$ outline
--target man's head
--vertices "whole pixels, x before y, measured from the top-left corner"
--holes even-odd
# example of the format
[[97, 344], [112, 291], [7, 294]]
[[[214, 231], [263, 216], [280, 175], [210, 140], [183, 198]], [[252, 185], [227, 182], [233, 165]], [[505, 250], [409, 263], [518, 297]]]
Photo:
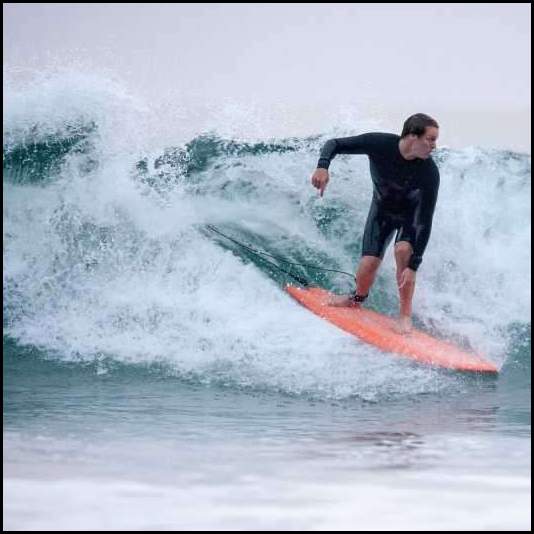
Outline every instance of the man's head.
[[439, 135], [439, 126], [436, 120], [425, 114], [419, 113], [411, 116], [405, 121], [401, 135], [401, 139], [406, 144], [409, 151], [415, 157], [423, 159], [427, 159], [436, 147], [436, 143]]

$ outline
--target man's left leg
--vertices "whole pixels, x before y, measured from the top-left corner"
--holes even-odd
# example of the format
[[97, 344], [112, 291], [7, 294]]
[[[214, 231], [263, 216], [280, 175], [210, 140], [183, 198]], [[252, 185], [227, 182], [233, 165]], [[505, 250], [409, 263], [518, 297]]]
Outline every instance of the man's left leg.
[[[400, 307], [399, 320], [399, 329], [401, 333], [406, 333], [410, 331], [412, 326], [411, 316], [412, 314], [412, 302], [415, 289], [415, 282], [408, 282], [399, 288]], [[400, 286], [402, 273], [408, 266], [410, 258], [413, 252], [412, 245], [406, 241], [398, 241], [395, 245], [394, 249], [396, 264], [396, 277], [398, 286]]]

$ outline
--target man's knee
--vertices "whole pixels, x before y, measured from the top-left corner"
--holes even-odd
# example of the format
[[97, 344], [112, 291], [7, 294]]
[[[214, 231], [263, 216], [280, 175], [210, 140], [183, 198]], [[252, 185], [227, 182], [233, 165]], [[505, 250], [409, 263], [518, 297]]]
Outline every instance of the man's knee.
[[395, 254], [395, 258], [398, 260], [409, 260], [409, 259], [413, 252], [412, 246], [409, 242], [405, 241], [400, 241], [396, 243], [394, 248]]

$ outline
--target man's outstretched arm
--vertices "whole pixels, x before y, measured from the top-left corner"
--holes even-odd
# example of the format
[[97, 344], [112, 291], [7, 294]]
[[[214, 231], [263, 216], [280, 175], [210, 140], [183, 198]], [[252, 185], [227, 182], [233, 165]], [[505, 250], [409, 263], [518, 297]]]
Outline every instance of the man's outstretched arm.
[[321, 151], [319, 161], [317, 167], [319, 168], [328, 169], [331, 162], [337, 154], [370, 154], [376, 142], [376, 134], [370, 133], [344, 138], [337, 138], [328, 140], [324, 145]]
[[372, 150], [375, 140], [374, 134], [362, 134], [362, 135], [343, 138], [330, 139], [323, 145], [317, 167], [312, 176], [312, 182], [313, 186], [319, 189], [321, 197], [323, 195], [329, 180], [329, 174], [328, 169], [333, 158], [338, 154], [369, 154]]

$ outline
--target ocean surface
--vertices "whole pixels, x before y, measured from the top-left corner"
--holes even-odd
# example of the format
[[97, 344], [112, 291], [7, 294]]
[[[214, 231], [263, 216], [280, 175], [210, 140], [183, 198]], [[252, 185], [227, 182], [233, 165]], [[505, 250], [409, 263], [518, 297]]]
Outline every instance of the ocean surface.
[[[460, 373], [420, 365], [365, 345], [300, 307], [282, 288], [296, 276], [337, 292], [347, 291], [360, 253], [362, 233], [372, 192], [368, 164], [365, 156], [338, 156], [331, 166], [331, 181], [323, 199], [309, 183], [322, 144], [331, 137], [363, 133], [362, 125], [296, 137], [244, 137], [206, 130], [170, 145], [148, 109], [105, 80], [55, 78], [24, 87], [9, 86], [4, 101], [3, 212], [4, 530], [128, 529], [449, 530], [529, 530], [531, 526], [531, 275], [531, 155], [473, 146], [459, 151], [440, 147], [433, 156], [441, 171], [441, 185], [430, 242], [418, 275], [413, 321], [423, 330], [481, 352], [501, 369], [497, 376]], [[389, 249], [368, 302], [372, 308], [394, 316], [398, 306], [392, 253]]]

